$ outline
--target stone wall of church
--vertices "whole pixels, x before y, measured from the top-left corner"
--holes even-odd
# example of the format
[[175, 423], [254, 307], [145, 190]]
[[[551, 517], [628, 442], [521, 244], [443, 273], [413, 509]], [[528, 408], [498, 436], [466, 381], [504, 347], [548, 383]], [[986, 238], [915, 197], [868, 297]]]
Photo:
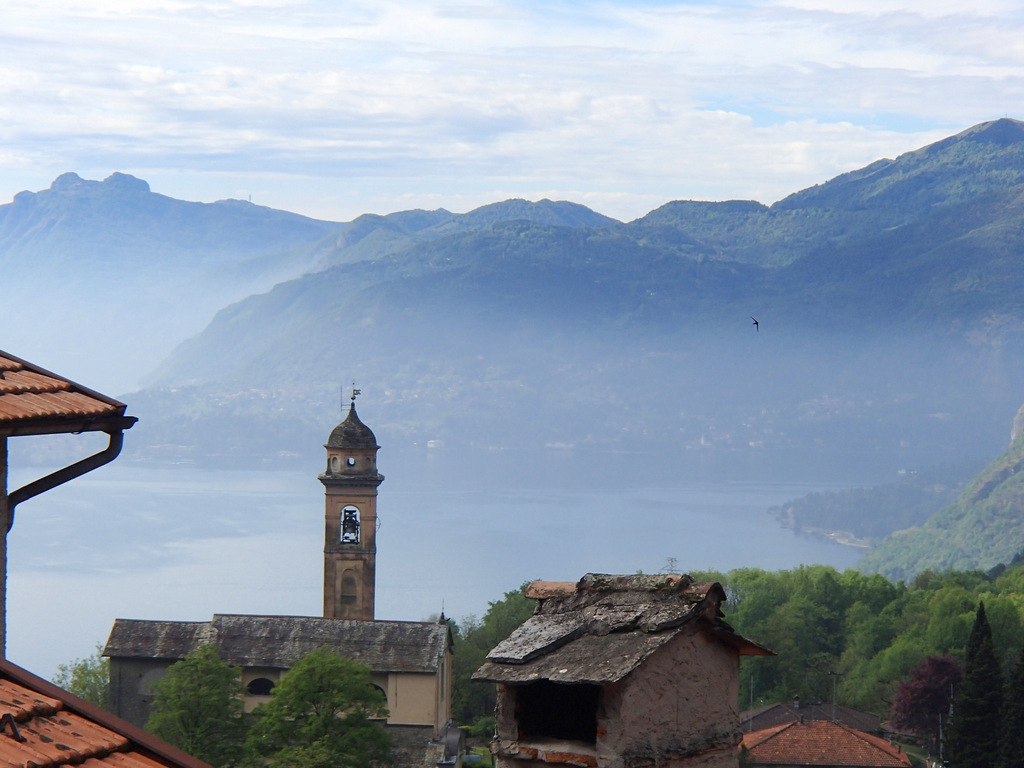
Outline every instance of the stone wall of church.
[[139, 727], [144, 727], [148, 719], [154, 698], [153, 685], [166, 674], [167, 669], [174, 660], [144, 659], [126, 659], [110, 658], [110, 707], [112, 713]]

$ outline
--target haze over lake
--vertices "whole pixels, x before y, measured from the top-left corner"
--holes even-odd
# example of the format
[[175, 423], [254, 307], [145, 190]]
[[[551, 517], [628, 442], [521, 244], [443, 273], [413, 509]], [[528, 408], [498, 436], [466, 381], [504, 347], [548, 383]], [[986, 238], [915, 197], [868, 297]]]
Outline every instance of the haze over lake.
[[[752, 567], [778, 569], [816, 562], [849, 568], [861, 552], [780, 528], [766, 509], [811, 491], [851, 484], [790, 481], [742, 481], [719, 474], [644, 472], [649, 456], [605, 456], [581, 469], [577, 458], [555, 450], [534, 456], [486, 454], [467, 459], [432, 450], [390, 455], [382, 449], [377, 568], [377, 618], [419, 620], [441, 612], [457, 619], [485, 613], [488, 602], [534, 578], [575, 580], [587, 572], [657, 572], [673, 557], [682, 571]], [[207, 471], [187, 466], [155, 467], [121, 460], [21, 505], [10, 540], [8, 654], [13, 661], [48, 676], [58, 664], [88, 654], [96, 641], [104, 642], [115, 617], [207, 621], [213, 613], [320, 615], [322, 610], [323, 489], [317, 480], [320, 464], [284, 471]], [[18, 469], [11, 478], [12, 489], [40, 472]]]

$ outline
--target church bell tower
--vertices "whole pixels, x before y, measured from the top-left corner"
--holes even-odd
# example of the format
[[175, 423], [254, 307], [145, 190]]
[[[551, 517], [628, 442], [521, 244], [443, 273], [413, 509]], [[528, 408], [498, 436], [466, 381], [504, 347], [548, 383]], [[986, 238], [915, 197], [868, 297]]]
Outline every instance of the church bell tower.
[[354, 403], [359, 390], [353, 389], [348, 415], [331, 433], [327, 443], [327, 469], [318, 477], [325, 487], [324, 610], [324, 618], [374, 621], [375, 566], [377, 517], [376, 508], [377, 488], [385, 478], [377, 471], [376, 457], [379, 446], [372, 431], [358, 419]]

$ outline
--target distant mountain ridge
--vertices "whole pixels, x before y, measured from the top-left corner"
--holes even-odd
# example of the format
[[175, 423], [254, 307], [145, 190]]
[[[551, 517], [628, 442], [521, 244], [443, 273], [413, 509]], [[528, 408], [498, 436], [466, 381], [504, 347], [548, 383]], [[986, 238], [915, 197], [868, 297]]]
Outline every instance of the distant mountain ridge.
[[[4, 270], [6, 296], [16, 304], [41, 309], [48, 322], [39, 324], [31, 315], [10, 317], [7, 326], [9, 344], [24, 355], [45, 360], [52, 349], [78, 349], [69, 359], [48, 363], [99, 387], [116, 391], [130, 387], [126, 382], [153, 367], [181, 341], [200, 330], [220, 307], [333, 263], [324, 253], [347, 252], [342, 262], [378, 258], [392, 240], [397, 248], [452, 232], [484, 227], [498, 220], [521, 218], [565, 225], [595, 225], [614, 221], [572, 203], [511, 201], [489, 205], [463, 215], [443, 211], [408, 211], [382, 217], [366, 215], [349, 224], [316, 220], [234, 199], [207, 203], [182, 201], [152, 192], [148, 182], [116, 171], [100, 183], [69, 172], [57, 177], [47, 190], [18, 192], [11, 203], [0, 205], [0, 264]], [[118, 350], [113, 361], [96, 359], [96, 335], [117, 328]]]
[[[403, 443], [434, 441], [501, 448], [553, 445], [732, 457], [730, 461], [774, 462], [780, 456], [919, 465], [988, 453], [1024, 391], [1024, 372], [1017, 363], [1024, 346], [1024, 141], [1022, 123], [1000, 119], [790, 196], [770, 207], [751, 201], [670, 203], [633, 222], [619, 223], [570, 204], [509, 202], [459, 216], [441, 210], [361, 217], [311, 247], [306, 258], [320, 269], [224, 309], [203, 333], [187, 341], [156, 370], [143, 400], [194, 413], [196, 399], [225, 396], [218, 419], [258, 415], [267, 392], [290, 392], [274, 407], [296, 437], [291, 452], [335, 409], [339, 380], [375, 381], [382, 423]], [[173, 428], [184, 445], [200, 445], [204, 426], [174, 417], [160, 436], [170, 443]]]
[[201, 329], [219, 307], [308, 270], [308, 254], [295, 250], [313, 244], [340, 226], [231, 199], [210, 204], [186, 202], [153, 193], [145, 181], [117, 172], [101, 182], [84, 180], [72, 172], [58, 177], [46, 191], [18, 193], [11, 203], [0, 206], [0, 261], [4, 274], [5, 297], [16, 306], [35, 310], [10, 314], [6, 323], [6, 343], [24, 355], [44, 363], [53, 350], [74, 350], [69, 358], [46, 363], [101, 388], [126, 387], [126, 361], [136, 369], [153, 366], [184, 337]]

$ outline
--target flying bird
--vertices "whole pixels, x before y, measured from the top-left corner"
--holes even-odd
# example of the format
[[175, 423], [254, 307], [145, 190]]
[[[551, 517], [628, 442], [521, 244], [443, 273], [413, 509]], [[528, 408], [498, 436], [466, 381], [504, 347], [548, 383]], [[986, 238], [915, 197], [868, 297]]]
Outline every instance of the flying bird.
[[757, 332], [759, 332], [759, 323], [757, 319], [752, 316], [751, 315], [752, 324], [754, 325], [756, 333]]

